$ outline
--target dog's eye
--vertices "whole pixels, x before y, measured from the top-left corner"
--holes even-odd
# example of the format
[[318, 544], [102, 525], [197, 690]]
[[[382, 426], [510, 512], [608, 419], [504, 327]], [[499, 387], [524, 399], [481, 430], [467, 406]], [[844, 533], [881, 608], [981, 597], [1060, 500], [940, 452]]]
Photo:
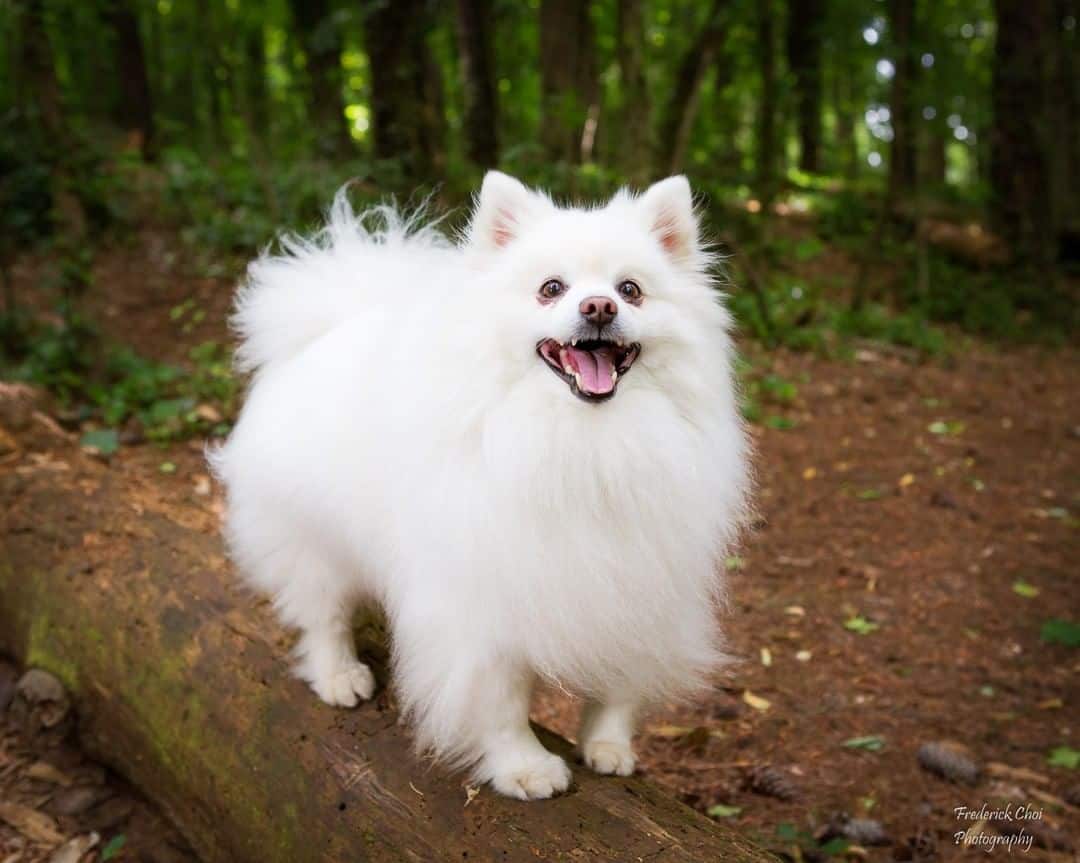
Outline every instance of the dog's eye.
[[628, 301], [633, 302], [641, 299], [642, 295], [642, 291], [639, 285], [634, 280], [624, 280], [619, 284], [617, 289], [620, 295]]
[[539, 292], [540, 296], [545, 299], [554, 299], [561, 295], [566, 290], [566, 286], [560, 279], [549, 279], [540, 287]]

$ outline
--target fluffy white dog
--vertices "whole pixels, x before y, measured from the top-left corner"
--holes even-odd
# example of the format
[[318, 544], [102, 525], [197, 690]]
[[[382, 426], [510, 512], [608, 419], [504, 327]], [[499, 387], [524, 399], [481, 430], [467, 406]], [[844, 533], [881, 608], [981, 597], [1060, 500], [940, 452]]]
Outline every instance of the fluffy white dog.
[[282, 620], [301, 630], [299, 673], [327, 703], [349, 707], [372, 695], [374, 677], [356, 655], [349, 620], [359, 602], [381, 603], [392, 625], [395, 683], [420, 748], [521, 799], [546, 798], [568, 787], [568, 765], [541, 745], [528, 726], [530, 694], [538, 677], [585, 697], [579, 744], [584, 763], [600, 773], [628, 775], [636, 764], [631, 744], [636, 719], [647, 705], [693, 692], [724, 657], [715, 618], [721, 587], [716, 565], [744, 520], [748, 454], [733, 387], [728, 315], [712, 281], [686, 178], [670, 177], [637, 196], [622, 191], [602, 208], [565, 208], [496, 171], [485, 178], [468, 232], [459, 246], [384, 207], [357, 216], [339, 194], [324, 230], [313, 241], [285, 240], [285, 253], [256, 260], [238, 297], [239, 362], [254, 375], [246, 406], [229, 440], [211, 459], [228, 493], [227, 535], [232, 554], [251, 584], [272, 596]]

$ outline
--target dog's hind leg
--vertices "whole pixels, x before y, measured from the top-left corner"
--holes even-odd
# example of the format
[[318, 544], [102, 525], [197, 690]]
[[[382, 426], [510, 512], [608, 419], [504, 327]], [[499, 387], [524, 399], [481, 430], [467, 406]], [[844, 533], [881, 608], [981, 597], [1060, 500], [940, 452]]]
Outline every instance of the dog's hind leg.
[[636, 762], [631, 743], [634, 730], [636, 708], [631, 700], [614, 700], [602, 703], [590, 700], [584, 705], [579, 733], [579, 751], [586, 765], [597, 773], [627, 776], [633, 773]]
[[323, 560], [311, 554], [299, 554], [294, 562], [295, 572], [275, 597], [275, 604], [284, 622], [301, 629], [301, 636], [296, 649], [298, 675], [307, 682], [323, 701], [336, 706], [353, 707], [361, 700], [371, 698], [375, 685], [374, 675], [357, 657], [351, 626], [352, 616], [357, 604], [356, 586], [345, 579]]

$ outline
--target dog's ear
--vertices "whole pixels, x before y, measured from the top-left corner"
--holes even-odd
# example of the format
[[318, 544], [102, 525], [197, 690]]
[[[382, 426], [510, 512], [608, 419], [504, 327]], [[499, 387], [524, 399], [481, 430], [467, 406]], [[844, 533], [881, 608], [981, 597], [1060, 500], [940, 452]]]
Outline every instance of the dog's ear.
[[513, 177], [497, 171], [490, 171], [485, 175], [468, 232], [468, 239], [471, 245], [490, 250], [506, 246], [520, 234], [523, 224], [530, 214], [536, 210], [543, 200]]
[[638, 199], [637, 206], [646, 218], [648, 227], [668, 254], [677, 260], [682, 260], [697, 250], [699, 242], [699, 225], [695, 214], [690, 185], [685, 175], [677, 175], [655, 183]]

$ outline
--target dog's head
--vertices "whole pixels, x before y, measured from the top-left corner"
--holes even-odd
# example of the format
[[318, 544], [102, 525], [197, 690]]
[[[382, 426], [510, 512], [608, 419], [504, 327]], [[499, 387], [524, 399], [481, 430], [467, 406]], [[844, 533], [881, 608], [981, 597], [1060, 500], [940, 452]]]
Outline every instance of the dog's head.
[[700, 388], [703, 376], [726, 373], [726, 368], [714, 368], [713, 358], [725, 351], [727, 318], [708, 274], [709, 256], [702, 248], [690, 187], [685, 177], [675, 176], [655, 184], [639, 197], [622, 191], [604, 206], [591, 208], [562, 208], [503, 173], [487, 173], [467, 235], [468, 246], [493, 287], [488, 299], [504, 347], [523, 363], [542, 364], [577, 397], [594, 405], [611, 400], [622, 387], [652, 386], [669, 392], [677, 388]]

